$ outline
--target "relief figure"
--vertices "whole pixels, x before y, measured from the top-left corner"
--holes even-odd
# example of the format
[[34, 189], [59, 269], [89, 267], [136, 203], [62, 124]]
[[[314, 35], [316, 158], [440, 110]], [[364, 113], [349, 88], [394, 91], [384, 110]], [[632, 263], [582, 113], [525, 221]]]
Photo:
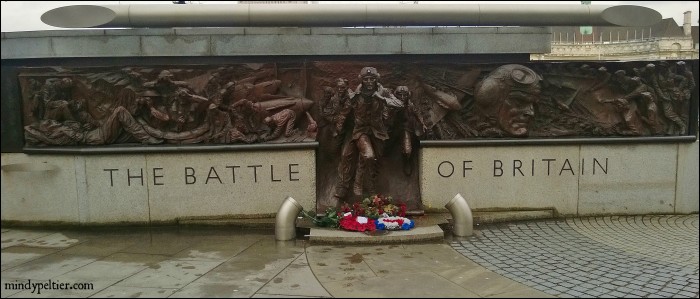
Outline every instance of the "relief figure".
[[475, 127], [479, 132], [479, 136], [486, 137], [495, 137], [499, 136], [512, 137], [528, 137], [530, 125], [535, 115], [535, 106], [539, 101], [541, 90], [541, 77], [531, 69], [522, 65], [511, 64], [500, 66], [491, 72], [475, 87], [474, 102]]
[[353, 182], [352, 191], [356, 200], [364, 194], [372, 194], [376, 193], [374, 182], [377, 175], [376, 166], [377, 160], [381, 158], [384, 143], [389, 137], [385, 122], [388, 118], [388, 107], [402, 107], [403, 103], [395, 98], [393, 94], [379, 83], [380, 75], [374, 67], [364, 67], [358, 77], [361, 81], [348, 105], [344, 106], [336, 122], [336, 131], [342, 133], [346, 118], [350, 118], [353, 124], [351, 135], [343, 145], [342, 154], [338, 168], [339, 180], [335, 188], [334, 198], [339, 202], [345, 200], [352, 180]]

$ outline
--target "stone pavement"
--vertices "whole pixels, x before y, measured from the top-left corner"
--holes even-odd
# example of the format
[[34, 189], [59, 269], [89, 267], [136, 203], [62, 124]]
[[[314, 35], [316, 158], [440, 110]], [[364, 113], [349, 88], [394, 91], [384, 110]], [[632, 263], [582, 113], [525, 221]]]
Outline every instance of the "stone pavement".
[[[446, 237], [445, 241], [416, 244], [349, 246], [318, 245], [302, 239], [286, 242], [275, 242], [273, 231], [211, 228], [132, 228], [77, 230], [46, 230], [2, 228], [2, 297], [408, 297], [698, 297], [698, 214], [679, 216], [646, 216], [579, 218], [503, 223], [477, 226], [473, 238]], [[54, 289], [22, 290], [19, 284], [34, 287], [49, 281]], [[73, 289], [56, 289], [57, 284], [65, 284]]]
[[613, 297], [698, 298], [698, 214], [686, 216], [601, 217], [514, 223], [489, 226], [467, 240], [449, 242], [455, 249], [480, 265], [505, 277], [557, 297]]

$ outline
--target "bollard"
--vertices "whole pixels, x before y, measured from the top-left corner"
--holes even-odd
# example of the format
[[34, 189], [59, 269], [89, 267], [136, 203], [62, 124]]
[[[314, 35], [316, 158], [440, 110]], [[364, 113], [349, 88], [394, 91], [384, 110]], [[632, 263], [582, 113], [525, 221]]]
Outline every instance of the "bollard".
[[458, 193], [453, 199], [448, 202], [445, 206], [450, 212], [452, 216], [453, 220], [453, 233], [455, 236], [464, 237], [471, 236], [473, 233], [473, 219], [472, 212], [466, 200]]
[[275, 231], [275, 236], [276, 240], [281, 241], [285, 241], [292, 240], [296, 238], [296, 221], [298, 214], [302, 211], [303, 207], [299, 204], [291, 197], [287, 197], [283, 202], [278, 211], [276, 216]]

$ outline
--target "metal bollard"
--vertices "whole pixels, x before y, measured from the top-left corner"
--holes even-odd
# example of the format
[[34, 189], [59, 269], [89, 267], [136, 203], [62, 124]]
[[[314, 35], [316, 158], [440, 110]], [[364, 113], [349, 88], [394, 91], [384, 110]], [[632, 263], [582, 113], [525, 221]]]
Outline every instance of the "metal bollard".
[[453, 220], [453, 235], [461, 237], [471, 236], [473, 233], [473, 219], [472, 212], [466, 200], [458, 193], [454, 198], [449, 201], [445, 206], [450, 212], [452, 216]]
[[275, 236], [276, 240], [281, 241], [285, 241], [292, 240], [296, 238], [296, 220], [298, 215], [302, 210], [304, 208], [291, 197], [287, 197], [283, 202], [278, 211], [276, 217], [275, 232]]

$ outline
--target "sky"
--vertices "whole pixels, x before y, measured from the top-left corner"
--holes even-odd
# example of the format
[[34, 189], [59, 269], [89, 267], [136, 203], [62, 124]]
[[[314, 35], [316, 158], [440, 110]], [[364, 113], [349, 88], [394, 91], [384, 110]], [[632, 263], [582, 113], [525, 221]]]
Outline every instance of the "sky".
[[[60, 28], [47, 25], [40, 20], [41, 15], [48, 10], [63, 6], [80, 4], [84, 5], [89, 2], [68, 1], [0, 1], [1, 7], [2, 32], [52, 30], [65, 30], [65, 28]], [[591, 1], [593, 5], [637, 5], [651, 8], [661, 13], [662, 18], [674, 18], [680, 26], [683, 22], [683, 12], [692, 10], [691, 24], [697, 27], [700, 14], [700, 1]], [[524, 2], [504, 1], [418, 1], [418, 5], [423, 4], [463, 3], [468, 4], [503, 4], [518, 3], [522, 4]], [[529, 1], [525, 3], [538, 4], [580, 4], [580, 1]], [[90, 4], [133, 4], [137, 1], [91, 1]], [[384, 3], [390, 3], [412, 5], [415, 1], [380, 1]], [[162, 4], [168, 4], [173, 5], [171, 1], [150, 1], [137, 3]], [[332, 3], [370, 3], [366, 1], [338, 1]], [[212, 1], [187, 1], [193, 4], [201, 4], [212, 3]], [[237, 3], [237, 1], [221, 1], [216, 4]], [[330, 1], [316, 1], [320, 4], [331, 4]]]

